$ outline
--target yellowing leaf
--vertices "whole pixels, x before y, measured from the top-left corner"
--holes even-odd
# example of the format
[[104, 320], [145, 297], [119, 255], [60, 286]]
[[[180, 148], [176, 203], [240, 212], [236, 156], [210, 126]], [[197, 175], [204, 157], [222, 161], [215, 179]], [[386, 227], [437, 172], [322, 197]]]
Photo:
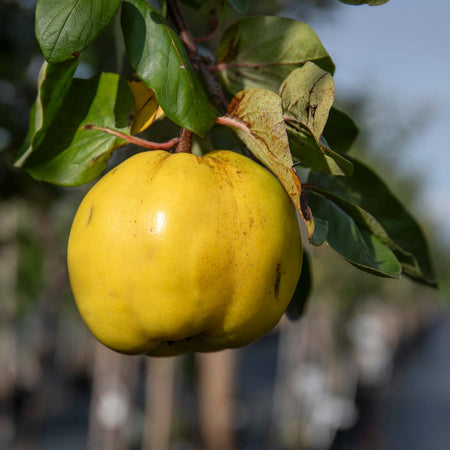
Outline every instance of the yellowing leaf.
[[141, 81], [130, 80], [128, 83], [132, 91], [134, 99], [135, 107], [131, 128], [131, 134], [137, 134], [143, 131], [164, 115], [164, 112], [157, 102], [155, 92], [149, 88]]
[[318, 66], [311, 62], [307, 62], [302, 67], [291, 72], [280, 87], [280, 95], [282, 99], [285, 118], [291, 151], [295, 158], [311, 169], [317, 170], [335, 175], [350, 175], [353, 168], [352, 164], [341, 155], [330, 149], [322, 137], [334, 99], [334, 82], [331, 74], [325, 71]]
[[277, 176], [293, 203], [305, 222], [311, 237], [314, 230], [314, 222], [307, 205], [300, 201], [301, 191], [301, 185], [293, 166], [293, 162], [289, 147], [288, 138], [282, 112], [281, 98], [273, 92], [265, 89], [251, 88], [239, 92], [233, 99], [224, 118], [220, 118], [218, 122], [232, 127], [239, 137], [253, 154], [260, 161]]

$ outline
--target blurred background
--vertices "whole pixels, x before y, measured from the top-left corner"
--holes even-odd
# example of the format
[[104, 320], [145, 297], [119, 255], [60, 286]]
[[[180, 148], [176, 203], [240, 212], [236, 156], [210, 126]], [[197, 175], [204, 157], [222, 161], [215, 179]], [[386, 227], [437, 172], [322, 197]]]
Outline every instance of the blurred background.
[[[293, 323], [284, 318], [272, 333], [246, 348], [206, 355], [189, 355], [167, 359], [119, 356], [97, 343], [86, 329], [77, 312], [68, 285], [65, 256], [68, 233], [76, 209], [88, 187], [62, 188], [36, 182], [10, 165], [26, 133], [29, 109], [36, 94], [36, 79], [42, 60], [34, 35], [34, 0], [0, 0], [0, 448], [26, 450], [92, 449], [99, 450], [295, 449], [306, 450], [448, 450], [450, 446], [450, 315], [448, 309], [449, 283], [449, 152], [450, 83], [449, 28], [445, 22], [450, 15], [450, 4], [437, 0], [397, 0], [378, 7], [344, 5], [336, 0], [268, 0], [251, 2], [253, 14], [276, 13], [309, 22], [336, 63], [337, 105], [355, 119], [361, 132], [352, 154], [370, 163], [419, 220], [428, 238], [441, 289], [424, 288], [410, 281], [375, 278], [356, 270], [327, 248], [307, 248], [312, 262], [313, 288], [303, 319]], [[118, 70], [115, 22], [84, 55], [76, 76], [89, 77], [98, 70]], [[172, 137], [174, 130], [168, 125], [158, 131], [150, 129], [152, 141]], [[191, 18], [202, 29], [202, 14], [194, 13]], [[121, 161], [131, 150], [123, 149], [112, 160]]]

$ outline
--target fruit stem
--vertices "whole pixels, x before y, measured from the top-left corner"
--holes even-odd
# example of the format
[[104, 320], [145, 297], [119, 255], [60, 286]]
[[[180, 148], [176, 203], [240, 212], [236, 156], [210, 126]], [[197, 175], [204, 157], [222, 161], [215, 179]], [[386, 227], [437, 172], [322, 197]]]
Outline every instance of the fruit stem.
[[180, 134], [177, 145], [175, 149], [175, 153], [191, 153], [192, 147], [192, 132], [184, 128], [181, 128]]
[[129, 144], [134, 144], [141, 147], [153, 150], [169, 150], [179, 143], [180, 138], [173, 138], [168, 141], [160, 143], [156, 142], [149, 141], [144, 139], [128, 135], [108, 128], [93, 126], [95, 125], [85, 125], [83, 129], [90, 129], [102, 131], [109, 134], [125, 139]]

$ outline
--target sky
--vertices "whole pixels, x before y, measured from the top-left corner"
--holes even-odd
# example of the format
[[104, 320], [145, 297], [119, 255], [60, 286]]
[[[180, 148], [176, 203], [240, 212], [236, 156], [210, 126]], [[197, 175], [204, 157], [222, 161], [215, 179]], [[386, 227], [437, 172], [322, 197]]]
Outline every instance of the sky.
[[[415, 118], [417, 122], [412, 137], [400, 136], [399, 147], [403, 147], [398, 165], [402, 170], [419, 171], [423, 178], [423, 185], [415, 209], [423, 211], [423, 204], [427, 205], [429, 213], [440, 224], [438, 232], [450, 242], [450, 229], [447, 225], [450, 220], [450, 177], [448, 173], [450, 164], [450, 29], [448, 22], [450, 15], [450, 0], [392, 0], [385, 5], [374, 7], [339, 4], [333, 14], [308, 20], [336, 64], [335, 82], [336, 86], [336, 95], [344, 98], [365, 93], [374, 100], [374, 108], [382, 108], [401, 123]], [[379, 131], [380, 143], [384, 134], [393, 131], [387, 127]]]

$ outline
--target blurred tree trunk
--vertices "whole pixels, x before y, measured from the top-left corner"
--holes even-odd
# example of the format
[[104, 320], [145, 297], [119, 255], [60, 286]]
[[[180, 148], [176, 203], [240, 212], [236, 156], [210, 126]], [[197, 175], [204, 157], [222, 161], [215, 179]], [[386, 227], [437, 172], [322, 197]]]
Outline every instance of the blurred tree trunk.
[[305, 348], [301, 345], [300, 336], [302, 332], [300, 323], [293, 324], [283, 319], [278, 327], [279, 333], [277, 357], [277, 371], [274, 386], [274, 396], [272, 414], [272, 442], [280, 442], [300, 449], [304, 448], [302, 436], [304, 425], [297, 399], [293, 391], [293, 379], [295, 376], [295, 370], [299, 365]]
[[205, 450], [232, 450], [235, 448], [233, 427], [236, 359], [237, 352], [234, 350], [226, 350], [221, 352], [201, 354], [197, 354], [198, 368], [200, 418], [200, 430], [202, 437]]
[[[17, 380], [15, 392], [16, 419], [19, 429], [15, 448], [28, 450], [41, 447], [47, 420], [57, 412], [60, 406], [61, 394], [63, 384], [55, 362], [55, 346], [56, 328], [58, 313], [61, 303], [61, 293], [67, 282], [65, 266], [65, 260], [58, 246], [58, 241], [48, 206], [44, 204], [34, 205], [28, 203], [25, 206], [19, 203], [12, 207], [17, 210], [19, 219], [18, 230], [21, 222], [26, 223], [26, 232], [30, 233], [32, 240], [39, 242], [41, 248], [43, 261], [42, 286], [40, 293], [36, 292], [35, 305], [35, 328], [32, 334], [26, 337], [31, 340], [18, 356]], [[19, 254], [19, 268], [21, 263]]]
[[93, 374], [91, 403], [89, 416], [88, 439], [87, 449], [92, 450], [125, 450], [129, 448], [127, 428], [130, 416], [132, 401], [132, 395], [136, 381], [139, 358], [117, 354], [96, 341], [95, 346], [94, 369]]
[[11, 203], [6, 203], [0, 206], [0, 361], [2, 361], [2, 368], [0, 375], [0, 419], [3, 428], [0, 432], [0, 448], [9, 448], [14, 437], [15, 429], [13, 418], [8, 416], [8, 412], [13, 409], [14, 392], [16, 387], [18, 366], [17, 355], [17, 342], [14, 324], [14, 318], [16, 310], [16, 298], [18, 263], [18, 251], [16, 239], [17, 223], [17, 215], [16, 210]]
[[151, 358], [149, 357], [146, 362], [146, 394], [145, 425], [143, 446], [143, 450], [168, 450], [170, 445], [170, 440], [172, 420], [175, 373], [175, 364], [176, 360], [174, 357], [164, 358]]

